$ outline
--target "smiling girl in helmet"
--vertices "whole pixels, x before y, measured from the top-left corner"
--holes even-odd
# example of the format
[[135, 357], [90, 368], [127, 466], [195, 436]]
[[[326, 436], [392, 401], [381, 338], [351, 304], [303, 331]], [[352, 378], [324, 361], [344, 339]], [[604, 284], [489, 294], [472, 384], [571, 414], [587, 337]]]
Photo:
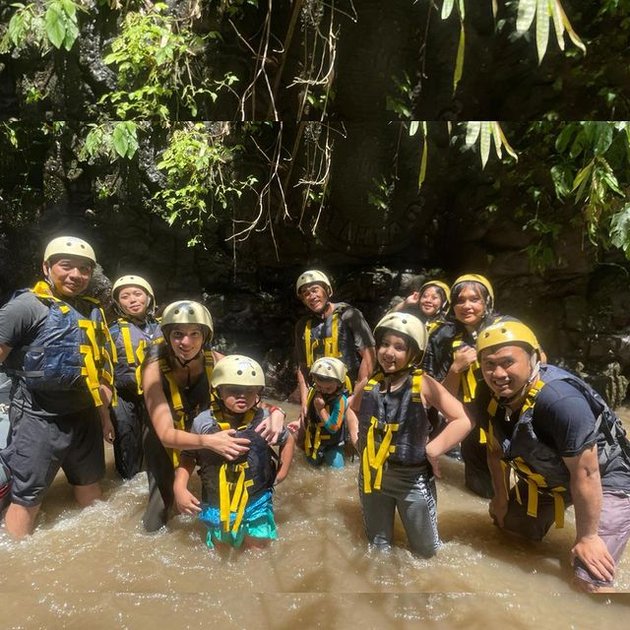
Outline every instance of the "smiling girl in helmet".
[[[260, 547], [277, 537], [272, 500], [272, 487], [286, 478], [293, 457], [294, 441], [290, 432], [284, 429], [278, 441], [280, 448], [279, 457], [256, 430], [269, 411], [260, 406], [260, 397], [265, 385], [265, 376], [259, 363], [244, 355], [229, 355], [217, 362], [211, 378], [213, 397], [211, 408], [203, 412], [194, 419], [190, 432], [200, 435], [217, 435], [228, 431], [249, 440], [249, 451], [236, 459], [227, 459], [208, 450], [183, 452], [175, 475], [174, 492], [178, 510], [182, 513], [192, 515], [198, 514], [208, 529], [206, 544], [211, 549], [217, 544], [227, 544], [233, 547]], [[188, 489], [188, 484], [196, 464], [200, 467], [199, 473], [202, 481], [202, 503]]]
[[392, 309], [395, 312], [406, 312], [420, 318], [425, 324], [430, 335], [443, 325], [446, 321], [446, 317], [450, 304], [450, 290], [447, 284], [439, 280], [430, 280], [422, 284], [417, 290], [413, 290], [406, 298]]
[[[388, 313], [377, 325], [374, 332], [377, 344], [378, 371], [362, 390], [357, 423], [350, 415], [348, 419], [350, 437], [360, 455], [359, 493], [363, 511], [365, 529], [369, 543], [381, 548], [390, 548], [393, 538], [394, 514], [397, 508], [406, 532], [411, 550], [424, 557], [433, 557], [440, 544], [437, 528], [436, 489], [431, 463], [437, 463], [437, 457], [447, 451], [467, 434], [473, 426], [462, 405], [441, 385], [418, 368], [426, 345], [427, 335], [424, 324], [416, 317], [403, 313]], [[443, 431], [433, 438], [427, 410], [431, 405], [441, 412], [447, 423]]]
[[143, 457], [142, 435], [144, 426], [148, 420], [146, 413], [140, 380], [140, 371], [147, 347], [163, 337], [160, 326], [154, 315], [156, 304], [153, 290], [148, 281], [138, 275], [125, 275], [115, 281], [112, 288], [112, 298], [119, 316], [110, 328], [117, 352], [117, 362], [115, 368], [115, 381], [119, 403], [111, 409], [111, 417], [115, 428], [114, 455], [116, 469], [123, 479], [130, 479], [141, 470]]

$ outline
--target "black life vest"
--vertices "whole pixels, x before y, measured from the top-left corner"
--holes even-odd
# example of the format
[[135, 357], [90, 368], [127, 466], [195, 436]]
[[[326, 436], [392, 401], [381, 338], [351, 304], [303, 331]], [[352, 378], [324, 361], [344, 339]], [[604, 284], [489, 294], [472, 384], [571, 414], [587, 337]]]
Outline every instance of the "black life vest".
[[380, 490], [384, 465], [389, 462], [404, 465], [422, 465], [427, 463], [425, 447], [431, 428], [421, 396], [423, 370], [417, 369], [409, 374], [406, 380], [397, 392], [401, 397], [396, 418], [387, 418], [386, 397], [379, 392], [379, 385], [384, 378], [383, 374], [379, 374], [368, 382], [364, 389], [359, 414], [359, 449], [362, 465], [363, 489], [365, 493]]
[[491, 419], [490, 427], [491, 437], [496, 439], [503, 451], [503, 459], [514, 471], [517, 477], [527, 484], [528, 489], [527, 508], [528, 515], [536, 517], [539, 493], [552, 496], [555, 502], [555, 519], [557, 527], [563, 527], [565, 500], [570, 500], [570, 474], [560, 454], [542, 442], [535, 433], [533, 419], [537, 396], [547, 383], [560, 380], [568, 383], [584, 396], [596, 419], [597, 442], [600, 473], [602, 478], [611, 464], [620, 464], [630, 472], [630, 446], [621, 422], [597, 392], [576, 376], [558, 367], [549, 365], [541, 367], [537, 381], [530, 389], [521, 408], [519, 417], [510, 436], [502, 432], [500, 423], [493, 422], [499, 410], [498, 401], [493, 398], [488, 409]]
[[162, 338], [162, 333], [158, 320], [148, 320], [143, 328], [128, 319], [121, 317], [110, 328], [111, 334], [115, 344], [117, 353], [117, 361], [115, 367], [115, 383], [118, 390], [126, 390], [136, 392], [138, 396], [142, 394], [141, 380], [141, 367], [146, 355], [147, 349], [151, 344], [159, 342]]

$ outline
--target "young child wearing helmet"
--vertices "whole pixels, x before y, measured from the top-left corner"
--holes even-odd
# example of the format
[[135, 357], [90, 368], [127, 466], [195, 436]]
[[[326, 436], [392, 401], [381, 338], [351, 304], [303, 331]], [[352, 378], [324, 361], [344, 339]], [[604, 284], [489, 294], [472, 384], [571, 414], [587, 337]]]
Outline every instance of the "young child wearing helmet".
[[[350, 437], [360, 456], [359, 492], [368, 542], [379, 548], [390, 548], [393, 540], [394, 513], [397, 509], [406, 532], [411, 550], [422, 557], [432, 557], [440, 545], [437, 527], [436, 490], [432, 465], [437, 463], [437, 457], [450, 449], [473, 428], [461, 403], [440, 384], [418, 368], [426, 345], [427, 335], [424, 324], [413, 315], [395, 312], [387, 314], [377, 325], [374, 332], [377, 345], [377, 372], [364, 387], [361, 396], [358, 419], [348, 416]], [[433, 438], [427, 410], [431, 405], [442, 413], [447, 423], [443, 431]]]
[[122, 479], [131, 479], [141, 470], [143, 458], [143, 428], [148, 420], [142, 394], [140, 371], [148, 347], [161, 339], [162, 335], [159, 323], [154, 316], [156, 306], [154, 292], [149, 282], [139, 275], [125, 275], [115, 281], [112, 288], [112, 298], [119, 316], [109, 328], [116, 347], [117, 361], [115, 367], [115, 381], [118, 404], [110, 409], [116, 436], [114, 443], [114, 459], [116, 468]]
[[[256, 430], [269, 412], [260, 405], [260, 397], [265, 385], [265, 376], [259, 363], [246, 356], [229, 354], [216, 363], [211, 379], [213, 400], [211, 408], [198, 415], [191, 424], [191, 433], [199, 435], [226, 433], [249, 440], [249, 451], [238, 458], [229, 460], [209, 450], [188, 451], [182, 452], [173, 487], [177, 508], [182, 514], [197, 515], [207, 528], [206, 545], [212, 549], [217, 544], [226, 544], [233, 547], [260, 547], [277, 538], [272, 499], [273, 487], [286, 478], [293, 457], [294, 439], [286, 428], [278, 439], [279, 457]], [[188, 489], [188, 484], [197, 463], [202, 484], [202, 496], [201, 503]]]
[[430, 280], [423, 283], [418, 287], [419, 281], [415, 286], [419, 288], [413, 290], [407, 297], [393, 308], [393, 312], [406, 312], [420, 318], [425, 324], [430, 335], [446, 323], [446, 315], [449, 309], [450, 303], [450, 289], [447, 284], [439, 280]]
[[341, 360], [331, 357], [316, 359], [310, 369], [312, 385], [309, 389], [307, 399], [307, 412], [302, 424], [299, 420], [289, 423], [288, 429], [295, 432], [303, 428], [304, 440], [304, 449], [308, 463], [319, 467], [323, 462], [333, 468], [344, 468], [344, 447], [346, 435], [346, 415], [355, 413], [348, 407], [348, 392], [346, 388], [347, 370], [345, 365]]

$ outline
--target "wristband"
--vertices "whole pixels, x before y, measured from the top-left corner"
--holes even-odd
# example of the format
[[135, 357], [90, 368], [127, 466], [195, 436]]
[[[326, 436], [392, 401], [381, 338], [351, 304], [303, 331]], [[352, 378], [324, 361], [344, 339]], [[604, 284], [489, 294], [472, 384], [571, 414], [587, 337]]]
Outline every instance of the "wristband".
[[281, 408], [277, 406], [270, 406], [269, 409], [270, 414], [274, 412], [274, 411], [278, 411], [282, 414], [285, 419], [286, 417], [286, 412]]

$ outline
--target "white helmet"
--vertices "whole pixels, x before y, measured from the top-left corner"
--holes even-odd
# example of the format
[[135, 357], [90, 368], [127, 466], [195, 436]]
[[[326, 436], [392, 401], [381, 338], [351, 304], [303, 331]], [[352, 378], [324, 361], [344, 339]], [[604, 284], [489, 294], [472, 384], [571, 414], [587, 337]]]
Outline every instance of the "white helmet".
[[91, 245], [84, 240], [73, 236], [63, 236], [52, 239], [45, 248], [43, 259], [47, 263], [52, 256], [61, 255], [66, 255], [82, 257], [91, 261], [94, 266], [96, 263], [96, 259], [94, 251]]

